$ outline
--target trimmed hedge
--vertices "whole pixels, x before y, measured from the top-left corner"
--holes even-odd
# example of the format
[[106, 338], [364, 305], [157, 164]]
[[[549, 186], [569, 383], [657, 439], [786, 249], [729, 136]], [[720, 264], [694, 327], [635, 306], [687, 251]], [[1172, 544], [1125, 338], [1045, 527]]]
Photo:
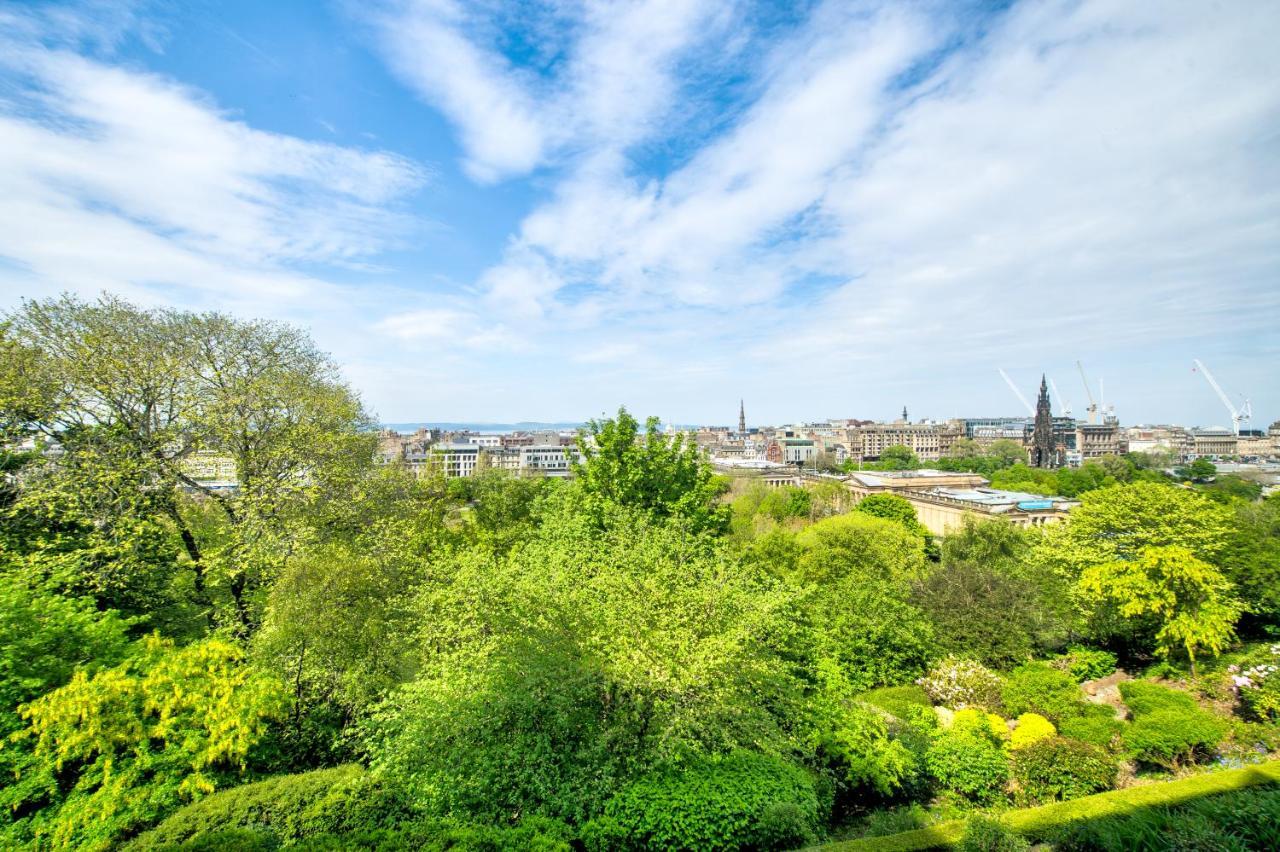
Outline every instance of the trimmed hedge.
[[1280, 787], [1270, 786], [1210, 796], [1179, 805], [1150, 808], [1139, 812], [1071, 824], [1050, 838], [1055, 849], [1061, 852], [1163, 852], [1170, 849], [1203, 850], [1280, 850]]
[[[1143, 808], [1174, 805], [1207, 796], [1230, 792], [1264, 784], [1280, 784], [1280, 760], [1237, 769], [1214, 772], [1178, 780], [1107, 792], [1083, 798], [1005, 813], [1000, 819], [1003, 823], [1024, 836], [1039, 839], [1065, 829], [1073, 823], [1126, 815]], [[967, 820], [952, 820], [925, 828], [883, 837], [867, 838], [829, 844], [819, 847], [823, 852], [908, 852], [953, 846], [964, 837]]]
[[605, 805], [605, 813], [583, 826], [580, 837], [587, 850], [714, 849], [792, 849], [814, 841], [820, 823], [819, 804], [812, 779], [803, 769], [779, 758], [748, 752], [738, 752], [720, 757], [704, 759], [686, 767], [661, 770], [633, 782]]
[[285, 845], [316, 835], [384, 828], [411, 821], [419, 816], [406, 801], [369, 777], [361, 766], [349, 765], [335, 768], [281, 776], [216, 792], [175, 812], [153, 829], [134, 840], [127, 848], [141, 850], [180, 844], [202, 835], [238, 830], [270, 833]]

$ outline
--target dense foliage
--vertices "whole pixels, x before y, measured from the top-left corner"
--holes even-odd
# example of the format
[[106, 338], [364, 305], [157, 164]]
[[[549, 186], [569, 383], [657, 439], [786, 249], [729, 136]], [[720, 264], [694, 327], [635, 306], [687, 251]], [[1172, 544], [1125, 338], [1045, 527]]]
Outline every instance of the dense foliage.
[[[372, 422], [330, 361], [297, 329], [217, 315], [142, 309], [109, 297], [90, 303], [67, 298], [25, 304], [0, 325], [0, 794], [4, 848], [273, 849], [787, 849], [862, 827], [919, 825], [937, 815], [1076, 798], [1132, 778], [1260, 759], [1280, 746], [1277, 562], [1280, 500], [1209, 471], [1174, 483], [1144, 457], [1097, 459], [1077, 470], [1033, 471], [1017, 443], [959, 444], [939, 466], [981, 472], [1003, 487], [1081, 497], [1068, 523], [1041, 530], [986, 520], [934, 536], [903, 498], [881, 494], [858, 502], [838, 477], [782, 488], [714, 476], [694, 442], [620, 410], [581, 431], [573, 479], [521, 478], [494, 469], [446, 482], [437, 472], [375, 462]], [[1021, 848], [999, 824], [973, 819], [969, 848]], [[891, 448], [874, 466], [910, 469], [920, 464], [905, 448]], [[217, 467], [236, 487], [219, 486], [201, 467]]]

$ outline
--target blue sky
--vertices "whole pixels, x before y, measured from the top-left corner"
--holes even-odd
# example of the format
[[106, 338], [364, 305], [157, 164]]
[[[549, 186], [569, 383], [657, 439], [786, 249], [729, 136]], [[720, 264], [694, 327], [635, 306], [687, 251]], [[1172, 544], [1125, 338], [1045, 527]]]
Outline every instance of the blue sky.
[[627, 406], [677, 422], [733, 422], [740, 396], [755, 423], [838, 417], [892, 418], [905, 403], [914, 418], [1019, 413], [996, 368], [1004, 367], [1030, 394], [1045, 370], [1079, 413], [1086, 402], [1074, 362], [1081, 360], [1125, 422], [1225, 423], [1226, 413], [1190, 363], [1201, 357], [1230, 391], [1251, 396], [1258, 426], [1280, 418], [1280, 11], [1272, 2], [864, 2], [752, 3], [745, 0], [238, 2], [0, 3], [0, 305], [67, 291], [288, 320], [308, 327], [383, 420], [572, 420]]

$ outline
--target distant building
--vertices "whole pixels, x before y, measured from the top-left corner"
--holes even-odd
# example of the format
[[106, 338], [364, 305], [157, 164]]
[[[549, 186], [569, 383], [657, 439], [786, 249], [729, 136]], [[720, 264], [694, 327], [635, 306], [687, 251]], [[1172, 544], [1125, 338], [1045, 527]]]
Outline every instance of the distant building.
[[956, 440], [964, 435], [963, 425], [958, 421], [949, 421], [945, 423], [911, 423], [900, 421], [895, 423], [876, 423], [852, 427], [846, 430], [845, 444], [849, 456], [866, 460], [877, 460], [890, 446], [905, 446], [912, 450], [921, 461], [934, 461], [949, 453]]
[[962, 526], [966, 517], [979, 519], [1000, 518], [1019, 526], [1042, 526], [1061, 522], [1078, 502], [1055, 496], [1050, 497], [983, 487], [969, 488], [937, 487], [926, 490], [908, 491], [900, 494], [915, 507], [919, 521], [934, 534], [944, 535]]
[[1102, 424], [1078, 423], [1075, 430], [1075, 448], [1081, 459], [1086, 460], [1109, 455], [1116, 455], [1122, 452], [1122, 434], [1118, 424], [1113, 418], [1105, 418]]
[[855, 500], [882, 493], [899, 494], [910, 491], [942, 487], [970, 488], [988, 484], [988, 480], [976, 473], [921, 469], [900, 471], [861, 471], [850, 473], [845, 482]]
[[1188, 431], [1183, 456], [1188, 459], [1205, 458], [1223, 458], [1238, 455], [1238, 439], [1236, 433], [1230, 429], [1215, 427], [1213, 428], [1195, 428]]

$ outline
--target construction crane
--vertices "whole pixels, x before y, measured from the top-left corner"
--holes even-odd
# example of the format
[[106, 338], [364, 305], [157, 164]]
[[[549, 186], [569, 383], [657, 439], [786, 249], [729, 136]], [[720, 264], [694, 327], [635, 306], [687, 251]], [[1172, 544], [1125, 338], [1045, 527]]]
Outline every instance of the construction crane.
[[1087, 409], [1087, 415], [1088, 423], [1093, 424], [1097, 423], [1098, 405], [1094, 400], [1081, 362], [1077, 359], [1077, 365], [1089, 402]]
[[1072, 407], [1070, 401], [1064, 398], [1057, 387], [1054, 380], [1051, 376], [1048, 380], [1053, 393], [1053, 397], [1060, 402], [1062, 416], [1069, 417], [1072, 415]]
[[1035, 410], [1013, 381], [1002, 368], [998, 368], [998, 371], [1006, 383], [1027, 411], [1029, 415], [1034, 417]]
[[1227, 395], [1215, 379], [1207, 367], [1199, 359], [1194, 359], [1195, 368], [1202, 373], [1208, 382], [1230, 414], [1235, 433], [1239, 435], [1243, 424], [1249, 422], [1252, 416], [1251, 403], [1249, 399], [1245, 397], [1242, 407], [1238, 409], [1234, 406]]

